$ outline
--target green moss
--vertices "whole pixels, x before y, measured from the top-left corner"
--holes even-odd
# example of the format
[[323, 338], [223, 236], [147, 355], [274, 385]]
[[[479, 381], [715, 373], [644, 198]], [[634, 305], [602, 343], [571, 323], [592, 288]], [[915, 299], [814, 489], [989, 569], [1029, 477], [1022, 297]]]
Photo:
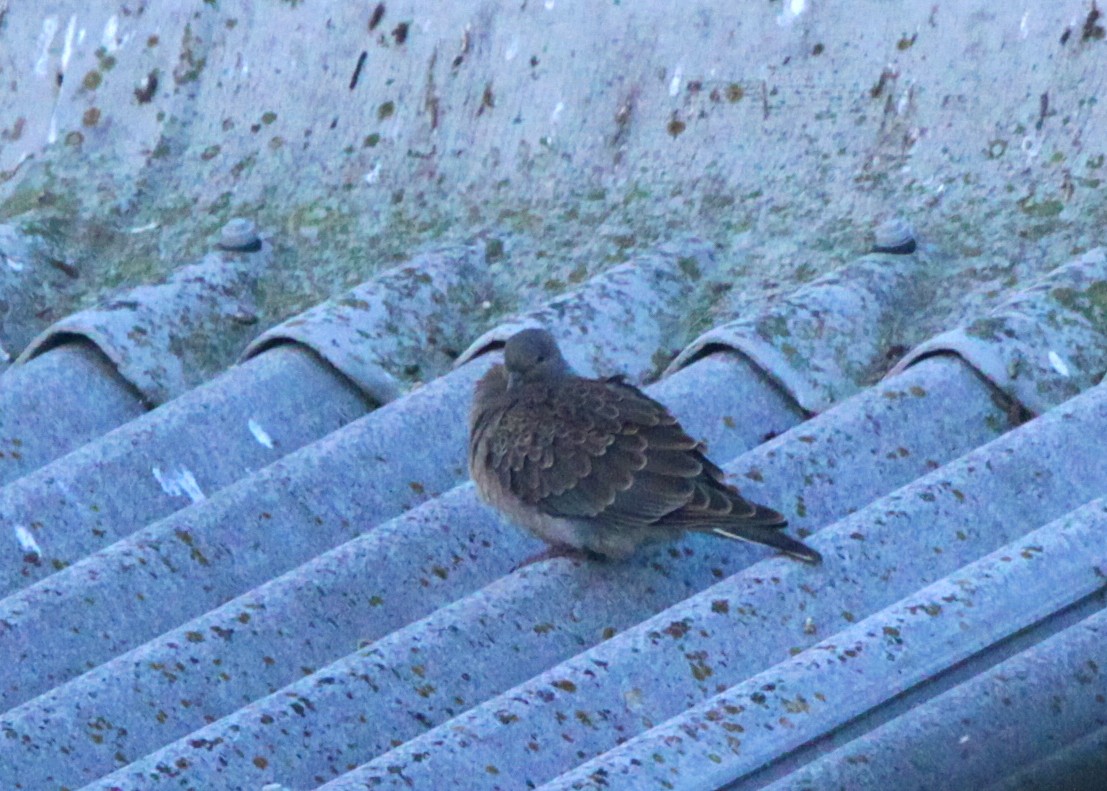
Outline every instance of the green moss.
[[1100, 280], [1092, 283], [1083, 290], [1079, 290], [1068, 288], [1055, 288], [1050, 293], [1051, 297], [1063, 307], [1077, 312], [1086, 318], [1099, 332], [1107, 332], [1107, 281]]
[[689, 257], [680, 257], [677, 262], [678, 266], [688, 279], [693, 281], [697, 281], [703, 276], [696, 259]]
[[257, 158], [257, 154], [251, 154], [238, 161], [231, 169], [231, 173], [236, 179], [241, 178], [244, 174], [253, 169], [256, 164]]
[[1055, 217], [1063, 211], [1064, 205], [1062, 201], [1058, 199], [1048, 199], [1034, 203], [1029, 197], [1018, 201], [1019, 209], [1025, 214], [1032, 217], [1041, 218], [1048, 218]]

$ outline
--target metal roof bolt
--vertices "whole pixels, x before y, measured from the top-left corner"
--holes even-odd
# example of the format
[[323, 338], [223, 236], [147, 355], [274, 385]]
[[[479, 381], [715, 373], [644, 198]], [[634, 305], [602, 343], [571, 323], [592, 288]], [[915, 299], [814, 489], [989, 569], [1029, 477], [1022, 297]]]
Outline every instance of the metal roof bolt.
[[890, 254], [910, 254], [916, 251], [917, 245], [912, 226], [901, 217], [894, 217], [878, 225], [874, 233], [875, 243], [871, 252]]
[[261, 240], [258, 234], [256, 225], [252, 220], [245, 218], [232, 218], [221, 228], [220, 239], [216, 246], [222, 250], [230, 252], [255, 252], [261, 249]]

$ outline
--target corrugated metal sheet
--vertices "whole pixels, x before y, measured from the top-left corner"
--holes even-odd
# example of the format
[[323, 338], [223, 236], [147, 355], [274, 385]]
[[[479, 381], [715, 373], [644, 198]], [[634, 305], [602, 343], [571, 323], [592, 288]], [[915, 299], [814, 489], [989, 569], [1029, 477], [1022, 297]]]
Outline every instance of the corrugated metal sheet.
[[[8, 372], [0, 380], [0, 482], [16, 480], [56, 458], [143, 414], [147, 409], [144, 399], [118, 372], [110, 361], [89, 341], [72, 340]], [[41, 407], [51, 404], [49, 414]]]
[[686, 336], [695, 317], [689, 314], [688, 305], [693, 295], [708, 279], [716, 277], [719, 266], [712, 246], [696, 239], [682, 244], [673, 244], [615, 267], [537, 309], [504, 322], [478, 338], [459, 356], [459, 365], [490, 349], [500, 346], [513, 334], [528, 327], [541, 326], [554, 331], [566, 349], [567, 361], [585, 375], [595, 376], [603, 372], [621, 372], [636, 384], [651, 380], [680, 348], [675, 348]]
[[[825, 647], [888, 640], [883, 621], [919, 611], [915, 603], [895, 604], [922, 586], [973, 578], [964, 564], [1098, 494], [1107, 472], [1086, 464], [1078, 476], [1049, 476], [1065, 453], [1092, 454], [1104, 410], [1099, 387], [1004, 436], [1018, 408], [955, 354], [933, 355], [799, 426], [798, 406], [741, 355], [721, 346], [653, 387], [716, 452], [739, 456], [726, 467], [748, 495], [780, 506], [803, 536], [828, 523], [809, 539], [828, 559], [817, 569], [765, 557], [762, 549], [693, 537], [619, 565], [554, 560], [509, 573], [538, 547], [478, 503], [469, 484], [399, 516], [401, 511], [462, 479], [463, 417], [470, 386], [495, 357], [474, 361], [212, 496], [0, 601], [6, 629], [0, 636], [23, 661], [6, 670], [4, 727], [18, 745], [6, 766], [8, 781], [66, 785], [96, 780], [124, 758], [132, 765], [93, 786], [141, 788], [167, 781], [188, 786], [251, 787], [274, 779], [305, 788], [365, 763], [336, 785], [387, 782], [429, 784], [448, 773], [493, 767], [465, 785], [499, 787], [503, 776], [543, 782], [653, 786], [658, 782], [722, 784], [818, 738], [841, 722], [808, 717], [791, 742], [744, 721], [737, 729], [766, 734], [761, 752], [720, 753], [708, 733], [734, 734], [718, 711], [749, 712], [726, 696], [752, 694], [768, 706], [762, 687], [776, 685], [782, 706], [832, 697], [827, 675], [816, 670]], [[772, 440], [739, 423], [750, 393], [760, 393], [758, 410], [784, 433]], [[843, 692], [857, 719], [903, 689], [873, 681], [875, 700]], [[913, 685], [959, 660], [969, 649], [949, 648], [935, 666], [918, 656]], [[330, 493], [340, 470], [351, 479], [340, 510]], [[996, 641], [1026, 624], [1007, 620], [994, 623]], [[449, 468], [426, 466], [448, 447], [458, 458]], [[1095, 257], [1079, 262], [1084, 282], [1094, 284]], [[600, 294], [589, 314], [616, 303]], [[290, 347], [280, 346], [247, 363], [251, 366]], [[705, 730], [690, 747], [678, 736]], [[370, 469], [352, 460], [378, 458]], [[41, 762], [43, 751], [66, 759]], [[153, 711], [158, 728], [143, 727]]]
[[919, 319], [932, 299], [938, 282], [934, 262], [923, 255], [870, 254], [784, 296], [751, 315], [743, 315], [700, 336], [673, 361], [670, 371], [719, 347], [729, 348], [753, 360], [763, 371], [780, 384], [809, 413], [821, 412], [885, 373], [896, 350], [912, 340]]
[[[0, 514], [6, 524], [24, 528], [39, 548], [33, 553], [0, 553], [0, 590], [6, 593], [46, 578], [154, 521], [212, 496], [215, 492], [364, 414], [369, 405], [359, 390], [310, 352], [290, 347], [275, 349], [103, 436], [0, 489]], [[27, 369], [51, 355], [54, 350], [26, 365]], [[213, 453], [212, 432], [218, 437], [218, 452]], [[9, 375], [22, 373], [17, 367]]]
[[243, 357], [247, 359], [284, 342], [305, 345], [354, 382], [377, 403], [386, 403], [398, 397], [409, 383], [426, 381], [446, 372], [469, 337], [473, 324], [478, 324], [491, 308], [492, 286], [484, 256], [473, 247], [455, 247], [426, 252], [404, 265], [387, 271], [352, 290], [262, 333], [248, 347]]
[[264, 246], [255, 251], [211, 253], [202, 260], [179, 268], [163, 283], [138, 286], [118, 294], [99, 307], [75, 313], [54, 323], [30, 342], [18, 360], [27, 361], [75, 337], [89, 339], [111, 360], [121, 375], [153, 405], [164, 403], [212, 377], [233, 359], [232, 353], [253, 335], [258, 318], [254, 300], [257, 278], [264, 273], [273, 252]]
[[[1107, 322], [1102, 224], [1104, 22], [1096, 6], [887, 3], [722, 5], [523, 3], [389, 3], [90, 7], [67, 1], [0, 8], [0, 507], [0, 788], [291, 788], [755, 788], [1098, 787], [1104, 746], [1103, 609]], [[750, 497], [777, 507], [826, 560], [813, 569], [747, 546], [692, 535], [618, 563], [529, 559], [541, 546], [480, 504], [465, 476], [465, 418], [473, 386], [517, 328], [546, 325], [585, 374], [624, 373], [670, 407]], [[919, 226], [915, 252], [863, 254], [874, 217], [909, 217], [878, 228], [885, 242]]]

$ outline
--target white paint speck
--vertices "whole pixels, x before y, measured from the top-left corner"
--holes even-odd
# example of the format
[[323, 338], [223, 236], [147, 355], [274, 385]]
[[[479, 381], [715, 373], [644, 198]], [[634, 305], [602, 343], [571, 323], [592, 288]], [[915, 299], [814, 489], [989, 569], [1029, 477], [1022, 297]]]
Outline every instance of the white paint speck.
[[559, 101], [555, 106], [550, 116], [550, 123], [552, 124], [556, 123], [560, 115], [564, 109], [564, 103]]
[[364, 177], [365, 182], [370, 185], [377, 183], [379, 180], [382, 167], [380, 162], [378, 160], [373, 166], [369, 172]]
[[806, 0], [788, 0], [777, 19], [778, 24], [785, 27], [790, 26], [796, 18], [804, 12], [806, 5]]
[[958, 739], [959, 744], [963, 745], [967, 743], [970, 739], [970, 737], [966, 734], [967, 735], [963, 735]]
[[165, 493], [171, 496], [177, 496], [186, 495], [194, 503], [204, 500], [205, 496], [190, 470], [183, 467], [168, 473], [164, 473], [156, 466], [151, 469], [153, 475]]
[[248, 420], [248, 427], [253, 436], [260, 444], [269, 449], [274, 449], [274, 444], [271, 438], [259, 423], [252, 418]]
[[101, 43], [104, 49], [110, 53], [115, 51], [119, 48], [118, 33], [118, 20], [117, 16], [113, 14], [106, 23], [102, 34]]
[[907, 85], [906, 90], [903, 91], [897, 102], [896, 109], [897, 115], [903, 115], [909, 106], [913, 96], [913, 86]]
[[36, 75], [46, 77], [50, 48], [58, 29], [58, 17], [51, 15], [44, 19], [37, 43], [39, 54], [34, 67]]
[[644, 698], [643, 691], [639, 688], [624, 689], [623, 696], [625, 704], [630, 711], [635, 712], [641, 712], [645, 707], [643, 702]]
[[67, 71], [68, 63], [72, 56], [74, 39], [76, 32], [76, 16], [72, 15], [66, 28], [65, 39], [61, 59], [61, 71], [63, 74]]
[[544, 6], [546, 10], [552, 10], [555, 6], [555, 0], [545, 0]]
[[1040, 150], [1040, 142], [1035, 135], [1028, 135], [1021, 141], [1021, 148], [1028, 160], [1032, 160], [1036, 158]]
[[21, 548], [24, 555], [32, 555], [36, 557], [41, 557], [42, 553], [41, 549], [31, 532], [25, 526], [16, 524], [14, 527], [15, 536]]
[[675, 70], [669, 85], [669, 92], [670, 96], [674, 97], [678, 95], [681, 87], [683, 74], [682, 72], [682, 68], [679, 64]]
[[0, 253], [0, 257], [3, 257], [9, 269], [15, 272], [21, 272], [26, 268], [22, 262], [15, 258], [2, 253]]
[[1070, 370], [1068, 366], [1061, 356], [1051, 349], [1047, 355], [1050, 363], [1054, 370], [1063, 377], [1070, 377]]
[[519, 41], [517, 37], [509, 44], [505, 53], [505, 61], [510, 62], [517, 56], [519, 49]]
[[140, 234], [155, 230], [160, 227], [159, 223], [155, 221], [143, 225], [134, 227], [127, 229], [127, 233], [132, 234]]

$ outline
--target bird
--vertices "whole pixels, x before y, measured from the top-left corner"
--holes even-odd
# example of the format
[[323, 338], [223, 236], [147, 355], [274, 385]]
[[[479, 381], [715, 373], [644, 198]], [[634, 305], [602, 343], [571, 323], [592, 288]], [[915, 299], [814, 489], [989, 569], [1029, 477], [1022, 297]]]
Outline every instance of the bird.
[[503, 363], [492, 366], [476, 384], [469, 419], [468, 469], [481, 498], [527, 532], [547, 543], [551, 554], [578, 554], [608, 560], [624, 560], [644, 544], [674, 539], [686, 531], [704, 532], [727, 538], [763, 544], [810, 565], [821, 563], [821, 554], [781, 531], [788, 523], [778, 511], [744, 499], [716, 464], [706, 458], [704, 445], [691, 438], [665, 406], [619, 376], [595, 379], [578, 376], [566, 361], [552, 335], [542, 328], [526, 328], [509, 337], [503, 348]]

